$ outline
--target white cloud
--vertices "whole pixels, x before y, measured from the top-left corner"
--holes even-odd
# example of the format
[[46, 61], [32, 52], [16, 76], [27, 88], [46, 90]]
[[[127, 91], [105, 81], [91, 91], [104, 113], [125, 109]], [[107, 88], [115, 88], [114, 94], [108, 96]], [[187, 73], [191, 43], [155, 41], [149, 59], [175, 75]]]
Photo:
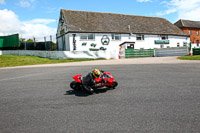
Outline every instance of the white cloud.
[[165, 11], [163, 11], [156, 13], [157, 16], [161, 16], [170, 14], [178, 11], [176, 10], [178, 9], [169, 9]]
[[33, 19], [35, 20], [25, 21], [24, 22], [24, 23], [33, 24], [49, 24], [53, 22], [57, 22], [56, 21], [55, 19]]
[[150, 2], [152, 0], [137, 0], [137, 2]]
[[19, 31], [19, 27], [21, 27], [21, 24], [19, 20], [17, 15], [13, 12], [9, 10], [5, 9], [4, 10], [0, 10], [0, 17], [1, 15], [0, 20], [0, 26], [1, 24], [0, 29], [0, 33], [9, 33], [7, 34], [13, 33], [17, 31]]
[[27, 7], [31, 7], [32, 5], [36, 0], [20, 0], [18, 4], [20, 6], [26, 8]]
[[12, 11], [11, 10], [3, 9], [5, 10], [0, 10], [0, 31], [0, 35], [6, 35], [18, 33], [21, 35], [19, 36], [27, 39], [35, 37], [37, 41], [43, 41], [45, 36], [47, 36], [46, 37], [51, 35], [54, 37], [53, 41], [55, 41], [56, 29], [57, 28], [52, 28], [47, 26], [47, 24], [51, 23], [56, 22], [55, 20], [51, 19], [36, 19], [28, 21], [24, 21], [24, 22], [19, 20], [17, 15]]
[[22, 7], [30, 7], [32, 5], [27, 1], [25, 1], [23, 0], [19, 2], [19, 5]]
[[158, 16], [161, 16], [169, 14], [176, 12], [178, 14], [178, 18], [176, 19], [183, 19], [196, 20], [200, 21], [200, 14], [199, 16], [200, 10], [200, 0], [170, 0], [169, 2], [165, 1], [160, 4], [166, 4], [166, 5], [168, 9], [164, 11], [157, 13]]
[[0, 4], [5, 4], [5, 0], [0, 0]]
[[[23, 23], [23, 26], [21, 27], [22, 35], [21, 33], [22, 37], [29, 38], [33, 38], [33, 35], [36, 39], [36, 41], [44, 41], [44, 37], [49, 37], [51, 34], [54, 38], [53, 42], [54, 41], [55, 43], [56, 28], [51, 28], [43, 24], [33, 24]], [[46, 39], [49, 40], [51, 39]]]

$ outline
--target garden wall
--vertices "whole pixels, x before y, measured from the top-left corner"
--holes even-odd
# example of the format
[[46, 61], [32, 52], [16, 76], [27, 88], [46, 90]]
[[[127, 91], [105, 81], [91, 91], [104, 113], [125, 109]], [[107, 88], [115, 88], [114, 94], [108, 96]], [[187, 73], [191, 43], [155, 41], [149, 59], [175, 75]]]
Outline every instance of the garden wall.
[[4, 51], [0, 51], [0, 55], [15, 55], [32, 56], [36, 56], [44, 58], [57, 59], [101, 59], [99, 58], [108, 59], [118, 59], [118, 51], [116, 52], [98, 51], [45, 51], [27, 50], [2, 50]]

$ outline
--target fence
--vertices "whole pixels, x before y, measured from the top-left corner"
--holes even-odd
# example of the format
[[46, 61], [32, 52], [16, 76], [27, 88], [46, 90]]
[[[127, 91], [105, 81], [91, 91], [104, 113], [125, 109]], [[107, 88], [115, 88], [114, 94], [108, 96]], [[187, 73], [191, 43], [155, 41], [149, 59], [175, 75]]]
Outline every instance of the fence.
[[56, 46], [53, 46], [57, 44], [52, 45], [54, 44], [50, 41], [47, 42], [34, 42], [36, 43], [32, 42], [25, 42], [21, 43], [21, 46], [17, 49], [24, 50], [55, 50], [56, 48]]
[[193, 48], [193, 55], [200, 55], [200, 48]]
[[[48, 51], [30, 50], [2, 50], [4, 51], [0, 51], [0, 55], [16, 55], [33, 56], [37, 56], [45, 58], [60, 59], [67, 59], [71, 58], [76, 59], [76, 58], [87, 59], [85, 58], [91, 59], [95, 59], [99, 58], [110, 59], [115, 58], [113, 59], [118, 59], [118, 55], [119, 51]], [[126, 58], [130, 58], [147, 57], [151, 57], [155, 56], [159, 57], [164, 56], [181, 56], [188, 55], [188, 48], [186, 47], [182, 48], [176, 48], [158, 49], [140, 50], [128, 49], [124, 52], [126, 52]]]
[[126, 49], [125, 52], [125, 58], [131, 58], [146, 57], [153, 57], [154, 55], [154, 49], [144, 49], [140, 50], [132, 49]]
[[176, 47], [174, 48], [167, 48], [159, 49], [155, 49], [155, 56], [157, 57], [172, 56], [184, 56], [189, 54], [189, 52], [188, 47]]
[[[188, 47], [174, 47], [176, 48], [171, 48], [155, 49], [146, 49], [146, 50], [128, 49], [125, 50], [125, 57], [127, 58], [131, 58], [146, 57], [155, 57], [153, 56], [157, 57], [172, 56], [184, 56], [189, 54], [189, 52]], [[197, 54], [200, 54], [200, 49], [192, 49], [194, 50], [192, 51], [196, 53], [193, 55]]]

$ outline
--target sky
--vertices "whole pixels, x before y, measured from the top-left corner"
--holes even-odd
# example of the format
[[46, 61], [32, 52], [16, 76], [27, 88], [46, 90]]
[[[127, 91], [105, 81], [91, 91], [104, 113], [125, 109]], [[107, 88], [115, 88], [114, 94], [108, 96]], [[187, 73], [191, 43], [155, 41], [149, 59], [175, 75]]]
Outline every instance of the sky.
[[19, 32], [20, 38], [31, 39], [36, 38], [36, 41], [44, 41], [45, 36], [49, 41], [51, 35], [55, 42], [56, 37], [56, 33], [57, 29], [60, 12], [61, 9], [84, 11], [102, 12], [109, 13], [117, 13], [121, 14], [134, 15], [154, 17], [159, 17], [164, 18], [173, 23], [174, 23], [180, 19], [192, 20], [196, 21], [200, 21], [200, 0], [147, 0], [85, 0], [0, 0], [0, 36], [14, 34]]

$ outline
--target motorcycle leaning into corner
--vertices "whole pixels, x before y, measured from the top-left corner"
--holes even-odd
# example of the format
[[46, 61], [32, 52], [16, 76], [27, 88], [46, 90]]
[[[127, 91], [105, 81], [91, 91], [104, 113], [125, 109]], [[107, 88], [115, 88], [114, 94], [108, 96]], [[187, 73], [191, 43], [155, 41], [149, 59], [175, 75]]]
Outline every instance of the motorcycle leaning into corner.
[[[103, 73], [100, 76], [100, 77], [94, 79], [94, 83], [95, 81], [94, 85], [91, 85], [90, 87], [95, 90], [99, 89], [100, 88], [106, 87], [110, 89], [115, 89], [115, 88], [118, 84], [118, 83], [110, 73], [108, 72], [100, 71]], [[82, 81], [83, 83], [83, 79], [82, 75], [77, 75], [73, 77], [71, 77], [75, 80], [70, 83], [70, 87], [74, 90], [86, 90], [83, 86]], [[89, 92], [88, 92], [88, 93], [92, 94]]]

